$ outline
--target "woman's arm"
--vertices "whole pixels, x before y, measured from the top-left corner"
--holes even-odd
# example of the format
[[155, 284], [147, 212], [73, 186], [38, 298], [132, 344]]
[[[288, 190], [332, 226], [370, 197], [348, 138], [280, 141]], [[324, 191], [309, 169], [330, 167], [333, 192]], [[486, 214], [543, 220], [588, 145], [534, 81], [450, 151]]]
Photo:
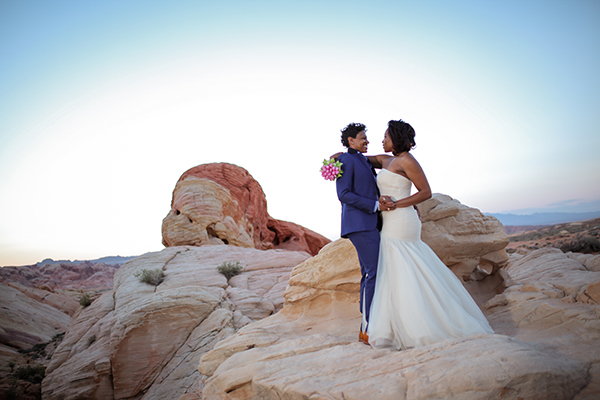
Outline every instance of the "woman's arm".
[[[390, 158], [392, 158], [392, 156], [385, 154], [379, 154], [381, 155], [369, 156], [365, 156], [373, 166], [374, 168], [378, 168], [379, 169], [383, 168], [383, 164], [384, 160], [386, 160]], [[342, 154], [345, 154], [341, 152], [338, 152], [329, 157], [332, 158], [337, 161], [338, 157]]]
[[383, 165], [385, 161], [393, 157], [392, 156], [385, 154], [379, 154], [381, 155], [370, 156], [366, 156], [366, 158], [370, 161], [374, 168], [378, 168], [379, 169], [383, 168]]
[[432, 192], [426, 177], [420, 165], [414, 157], [410, 153], [394, 162], [394, 164], [399, 163], [398, 165], [394, 165], [394, 167], [401, 167], [393, 169], [402, 169], [406, 175], [414, 184], [417, 192], [406, 198], [394, 202], [396, 208], [410, 207], [411, 206], [416, 205], [432, 197]]
[[343, 154], [344, 154], [343, 152], [339, 152], [337, 153], [336, 153], [330, 156], [329, 159], [333, 158], [333, 159], [337, 161], [338, 157]]

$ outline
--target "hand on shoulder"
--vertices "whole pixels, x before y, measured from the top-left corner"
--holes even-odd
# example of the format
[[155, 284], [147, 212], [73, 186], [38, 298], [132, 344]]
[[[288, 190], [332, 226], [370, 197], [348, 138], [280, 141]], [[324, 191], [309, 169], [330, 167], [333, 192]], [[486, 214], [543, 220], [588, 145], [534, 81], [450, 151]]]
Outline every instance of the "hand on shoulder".
[[332, 158], [337, 161], [337, 159], [338, 159], [340, 155], [345, 154], [342, 152], [338, 152], [334, 154], [329, 157], [330, 160]]

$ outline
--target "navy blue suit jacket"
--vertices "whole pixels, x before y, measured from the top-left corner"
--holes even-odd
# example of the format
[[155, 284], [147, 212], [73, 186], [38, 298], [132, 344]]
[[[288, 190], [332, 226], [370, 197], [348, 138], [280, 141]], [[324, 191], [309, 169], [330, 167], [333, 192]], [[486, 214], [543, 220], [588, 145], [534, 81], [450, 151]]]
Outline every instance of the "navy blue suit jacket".
[[338, 159], [342, 164], [342, 176], [336, 180], [337, 194], [342, 206], [341, 231], [341, 236], [346, 238], [349, 233], [378, 229], [378, 214], [376, 207], [379, 197], [376, 181], [376, 177], [373, 169], [369, 161], [360, 153], [349, 153], [339, 155]]

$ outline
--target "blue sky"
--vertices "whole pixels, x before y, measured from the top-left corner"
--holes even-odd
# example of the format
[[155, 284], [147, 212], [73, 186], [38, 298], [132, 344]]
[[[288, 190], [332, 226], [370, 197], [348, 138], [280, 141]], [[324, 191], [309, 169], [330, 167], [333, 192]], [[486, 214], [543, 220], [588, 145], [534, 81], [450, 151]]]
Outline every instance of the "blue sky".
[[169, 209], [172, 191], [181, 173], [195, 165], [212, 162], [232, 162], [245, 168], [263, 185], [272, 217], [296, 222], [333, 239], [339, 237], [339, 206], [332, 183], [321, 180], [318, 171], [322, 158], [341, 150], [338, 131], [351, 121], [367, 124], [371, 155], [379, 152], [387, 120], [401, 118], [412, 124], [417, 133], [414, 154], [424, 168], [434, 192], [444, 193], [485, 212], [594, 211], [600, 209], [600, 129], [600, 2], [589, 0], [559, 1], [301, 1], [1, 1], [0, 6], [0, 265], [21, 265], [47, 258], [94, 258], [110, 255], [134, 255], [162, 249], [160, 226]]

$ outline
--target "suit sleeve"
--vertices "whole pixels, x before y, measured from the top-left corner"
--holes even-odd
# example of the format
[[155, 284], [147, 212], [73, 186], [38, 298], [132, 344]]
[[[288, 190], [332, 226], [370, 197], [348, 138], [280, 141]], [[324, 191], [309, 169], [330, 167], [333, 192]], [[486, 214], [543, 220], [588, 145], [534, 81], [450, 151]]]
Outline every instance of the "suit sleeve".
[[336, 186], [338, 198], [340, 202], [350, 205], [363, 211], [370, 214], [375, 214], [377, 209], [377, 201], [361, 196], [353, 191], [354, 173], [354, 163], [350, 158], [340, 156], [340, 161], [343, 163], [342, 168], [342, 176], [336, 180]]

